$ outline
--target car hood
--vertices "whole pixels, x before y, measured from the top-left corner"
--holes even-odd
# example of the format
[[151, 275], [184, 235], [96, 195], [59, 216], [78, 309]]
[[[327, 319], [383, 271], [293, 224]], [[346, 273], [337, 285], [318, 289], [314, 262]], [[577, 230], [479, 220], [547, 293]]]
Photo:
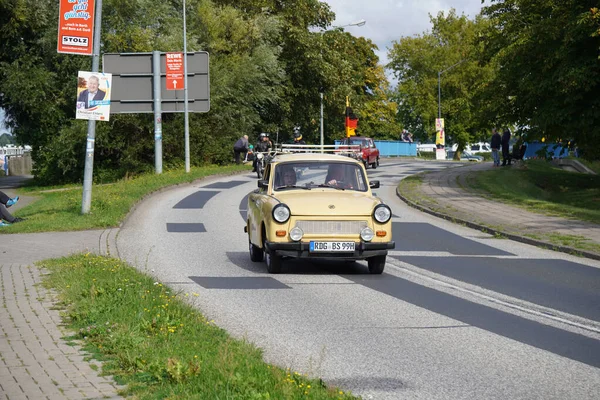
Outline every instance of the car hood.
[[381, 202], [381, 200], [362, 192], [327, 189], [320, 192], [319, 189], [313, 190], [292, 191], [281, 193], [276, 196], [281, 202], [286, 204], [290, 208], [292, 215], [329, 216], [361, 216], [370, 215], [374, 207]]

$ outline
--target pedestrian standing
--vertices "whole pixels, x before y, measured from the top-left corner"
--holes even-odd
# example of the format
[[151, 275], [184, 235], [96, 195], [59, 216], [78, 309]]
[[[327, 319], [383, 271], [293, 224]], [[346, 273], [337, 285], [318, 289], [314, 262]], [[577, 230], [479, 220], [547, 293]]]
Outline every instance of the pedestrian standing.
[[511, 165], [511, 159], [509, 151], [509, 144], [511, 136], [510, 130], [509, 129], [505, 129], [502, 135], [501, 140], [502, 155], [503, 157], [502, 166]]
[[248, 151], [249, 144], [248, 139], [248, 135], [243, 135], [234, 145], [233, 149], [234, 151], [234, 157], [236, 165], [241, 163], [241, 156], [243, 152], [243, 156], [244, 160]]
[[502, 140], [500, 135], [496, 128], [492, 128], [491, 146], [493, 161], [493, 166], [496, 167], [500, 166], [500, 156], [499, 152], [501, 147]]

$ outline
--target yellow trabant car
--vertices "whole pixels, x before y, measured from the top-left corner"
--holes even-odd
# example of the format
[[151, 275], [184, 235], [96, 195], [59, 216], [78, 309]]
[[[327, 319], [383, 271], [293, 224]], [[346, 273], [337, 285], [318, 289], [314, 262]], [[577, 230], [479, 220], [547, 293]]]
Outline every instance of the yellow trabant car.
[[379, 187], [379, 181], [369, 182], [363, 164], [353, 159], [342, 155], [310, 153], [298, 154], [277, 154], [266, 168], [262, 180], [258, 180], [258, 188], [248, 195], [247, 224], [244, 229], [248, 234], [250, 258], [255, 262], [266, 261], [268, 273], [280, 273], [284, 257], [301, 258], [332, 258], [346, 260], [367, 260], [369, 272], [373, 274], [381, 274], [384, 269], [388, 251], [396, 246], [392, 239], [391, 208], [372, 194], [371, 189]]

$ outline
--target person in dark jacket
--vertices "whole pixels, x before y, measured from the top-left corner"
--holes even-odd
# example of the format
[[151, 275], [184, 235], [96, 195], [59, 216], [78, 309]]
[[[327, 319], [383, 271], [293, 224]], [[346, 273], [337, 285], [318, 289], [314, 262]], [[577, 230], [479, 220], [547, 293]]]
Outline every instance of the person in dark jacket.
[[[261, 133], [259, 137], [259, 141], [257, 143], [254, 148], [254, 152], [257, 153], [266, 153], [270, 151], [272, 147], [272, 144], [267, 134], [265, 133]], [[256, 169], [257, 157], [254, 157], [253, 164], [253, 172], [256, 172]]]
[[501, 145], [502, 141], [501, 136], [495, 127], [492, 130], [491, 145], [492, 155], [494, 164], [494, 168], [500, 166], [500, 157], [499, 152], [501, 148]]
[[249, 144], [248, 139], [248, 135], [244, 135], [235, 143], [233, 148], [234, 152], [234, 156], [236, 164], [240, 164], [241, 162], [241, 157], [242, 153], [244, 154], [243, 158], [245, 158], [248, 151]]
[[303, 145], [307, 143], [303, 140], [303, 137], [301, 133], [297, 132], [294, 134], [293, 143], [294, 144], [301, 144]]
[[503, 157], [502, 166], [511, 165], [511, 159], [509, 151], [509, 144], [511, 136], [510, 130], [506, 129], [505, 129], [502, 135], [501, 140], [502, 155]]
[[87, 81], [87, 89], [83, 90], [79, 95], [77, 101], [78, 105], [82, 105], [86, 110], [97, 105], [93, 102], [102, 101], [107, 93], [99, 88], [99, 79], [96, 75], [91, 75]]

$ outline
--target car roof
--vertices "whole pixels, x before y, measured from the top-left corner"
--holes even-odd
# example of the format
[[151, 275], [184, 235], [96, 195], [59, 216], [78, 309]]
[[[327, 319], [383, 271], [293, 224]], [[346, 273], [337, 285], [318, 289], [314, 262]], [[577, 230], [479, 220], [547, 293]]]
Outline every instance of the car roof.
[[329, 162], [344, 162], [358, 164], [360, 163], [354, 159], [347, 156], [341, 155], [322, 153], [282, 153], [275, 156], [272, 161], [273, 163], [290, 162], [322, 161]]

